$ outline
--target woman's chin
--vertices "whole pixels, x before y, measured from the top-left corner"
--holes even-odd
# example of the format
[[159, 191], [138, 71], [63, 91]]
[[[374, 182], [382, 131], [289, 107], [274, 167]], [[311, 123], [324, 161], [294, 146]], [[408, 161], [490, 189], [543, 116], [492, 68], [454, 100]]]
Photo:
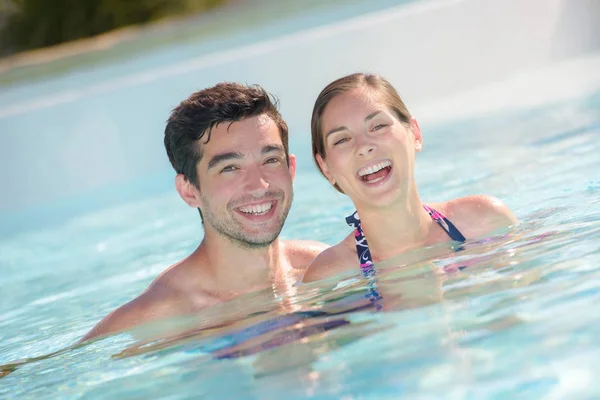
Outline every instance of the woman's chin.
[[362, 208], [361, 206], [369, 208], [388, 208], [397, 203], [401, 195], [401, 190], [397, 187], [395, 188], [390, 188], [386, 190], [380, 190], [376, 192], [368, 191], [361, 191], [362, 193], [351, 199], [357, 199], [354, 202], [357, 207]]

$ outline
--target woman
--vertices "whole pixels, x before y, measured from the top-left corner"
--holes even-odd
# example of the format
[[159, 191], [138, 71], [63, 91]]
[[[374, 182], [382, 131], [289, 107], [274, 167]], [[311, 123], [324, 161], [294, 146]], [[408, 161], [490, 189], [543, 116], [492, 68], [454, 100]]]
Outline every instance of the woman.
[[410, 114], [393, 86], [380, 76], [358, 73], [338, 79], [327, 86], [319, 95], [314, 106], [311, 123], [313, 156], [320, 171], [337, 190], [349, 196], [357, 211], [345, 220], [356, 229], [340, 243], [322, 252], [310, 265], [304, 276], [304, 282], [325, 278], [356, 267], [357, 256], [364, 275], [370, 277], [374, 273], [373, 264], [400, 254], [408, 250], [448, 241], [461, 242], [519, 222], [512, 212], [498, 199], [485, 195], [468, 196], [445, 202], [427, 205], [421, 203], [414, 178], [415, 154], [422, 149], [423, 140], [418, 123]]

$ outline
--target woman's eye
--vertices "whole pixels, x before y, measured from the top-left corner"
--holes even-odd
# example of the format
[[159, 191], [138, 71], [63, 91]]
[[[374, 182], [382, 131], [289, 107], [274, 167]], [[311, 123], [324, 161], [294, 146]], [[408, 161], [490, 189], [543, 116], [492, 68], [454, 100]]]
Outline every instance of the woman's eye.
[[342, 138], [340, 139], [335, 142], [334, 141], [334, 146], [338, 145], [345, 142], [349, 140], [348, 138]]
[[380, 125], [376, 125], [372, 130], [379, 130], [387, 126], [386, 124], [378, 124]]

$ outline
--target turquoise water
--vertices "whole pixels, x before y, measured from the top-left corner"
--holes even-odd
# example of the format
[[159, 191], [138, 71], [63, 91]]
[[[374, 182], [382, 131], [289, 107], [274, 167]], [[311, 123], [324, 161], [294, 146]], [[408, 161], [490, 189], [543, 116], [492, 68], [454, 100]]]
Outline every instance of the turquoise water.
[[[587, 399], [600, 397], [596, 361], [600, 355], [600, 194], [600, 90], [595, 93], [542, 105], [437, 124], [422, 123], [426, 147], [418, 158], [418, 183], [424, 201], [439, 201], [474, 193], [491, 193], [503, 199], [523, 222], [517, 229], [484, 243], [469, 243], [463, 253], [445, 254], [436, 248], [421, 251], [422, 262], [406, 263], [401, 257], [379, 266], [379, 287], [384, 299], [384, 310], [369, 308], [363, 297], [366, 285], [357, 272], [296, 288], [292, 293], [255, 292], [188, 318], [99, 341], [77, 348], [69, 347], [108, 312], [139, 294], [160, 272], [192, 251], [203, 236], [197, 213], [183, 204], [172, 187], [172, 174], [168, 168], [152, 170], [143, 178], [104, 188], [99, 200], [90, 196], [56, 200], [36, 213], [20, 213], [10, 219], [22, 228], [0, 238], [0, 364], [6, 376], [0, 379], [0, 398], [39, 399], [75, 398], [114, 399], [154, 398], [159, 399], [211, 398], [230, 399], [395, 399], [399, 398], [498, 399], [512, 398]], [[334, 191], [316, 171], [310, 156], [309, 135], [295, 134], [290, 143], [299, 160], [293, 207], [282, 237], [315, 239], [334, 244], [348, 233], [343, 217], [353, 209], [348, 199]], [[179, 324], [183, 335], [147, 340], [158, 329]], [[36, 226], [35, 217], [44, 212], [63, 213]], [[109, 100], [102, 97], [84, 100], [80, 108]], [[106, 193], [124, 193], [120, 203]], [[11, 120], [4, 126], [17, 127], [26, 122]], [[73, 111], [67, 103], [58, 112]], [[328, 313], [301, 314], [308, 310]]]
[[[470, 244], [464, 252], [404, 266], [401, 259], [388, 263], [379, 273], [385, 310], [343, 311], [360, 305], [365, 283], [353, 275], [299, 287], [291, 297], [266, 291], [253, 293], [194, 317], [195, 334], [184, 340], [159, 341], [135, 352], [136, 340], [126, 333], [23, 365], [0, 381], [0, 395], [7, 398], [259, 398], [412, 398], [596, 398], [600, 391], [596, 384], [600, 318], [597, 307], [600, 296], [600, 167], [598, 138], [600, 134], [600, 93], [568, 103], [456, 123], [427, 130], [428, 146], [419, 159], [419, 179], [424, 199], [444, 199], [468, 193], [489, 192], [502, 197], [522, 220], [520, 228], [487, 244]], [[48, 229], [27, 232], [1, 242], [3, 299], [0, 309], [0, 363], [46, 355], [72, 344], [106, 313], [141, 292], [160, 271], [192, 250], [202, 236], [198, 219], [171, 190], [146, 199], [87, 214]], [[347, 234], [342, 217], [352, 208], [346, 199], [328, 188], [309, 163], [308, 140], [294, 148], [303, 163], [295, 185], [296, 200], [283, 237], [315, 238], [332, 243]], [[254, 337], [237, 337], [238, 344], [229, 335], [283, 315], [297, 316]], [[336, 311], [336, 315], [303, 318], [291, 313], [306, 309]], [[469, 265], [461, 272], [439, 273], [452, 264]], [[225, 327], [201, 331], [221, 321]], [[485, 139], [464, 132], [485, 132]]]

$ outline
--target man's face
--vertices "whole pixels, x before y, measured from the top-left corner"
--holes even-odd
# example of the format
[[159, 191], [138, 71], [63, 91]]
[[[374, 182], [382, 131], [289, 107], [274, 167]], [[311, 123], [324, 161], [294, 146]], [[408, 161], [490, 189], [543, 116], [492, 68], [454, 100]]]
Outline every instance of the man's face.
[[272, 243], [279, 235], [289, 211], [293, 196], [292, 184], [295, 172], [295, 157], [290, 154], [290, 165], [288, 166], [278, 127], [266, 114], [231, 123], [226, 122], [214, 127], [208, 143], [201, 142], [203, 156], [197, 166], [197, 173], [200, 184], [199, 197], [199, 206], [203, 215], [206, 229], [211, 229], [241, 246], [254, 248], [266, 246]]

